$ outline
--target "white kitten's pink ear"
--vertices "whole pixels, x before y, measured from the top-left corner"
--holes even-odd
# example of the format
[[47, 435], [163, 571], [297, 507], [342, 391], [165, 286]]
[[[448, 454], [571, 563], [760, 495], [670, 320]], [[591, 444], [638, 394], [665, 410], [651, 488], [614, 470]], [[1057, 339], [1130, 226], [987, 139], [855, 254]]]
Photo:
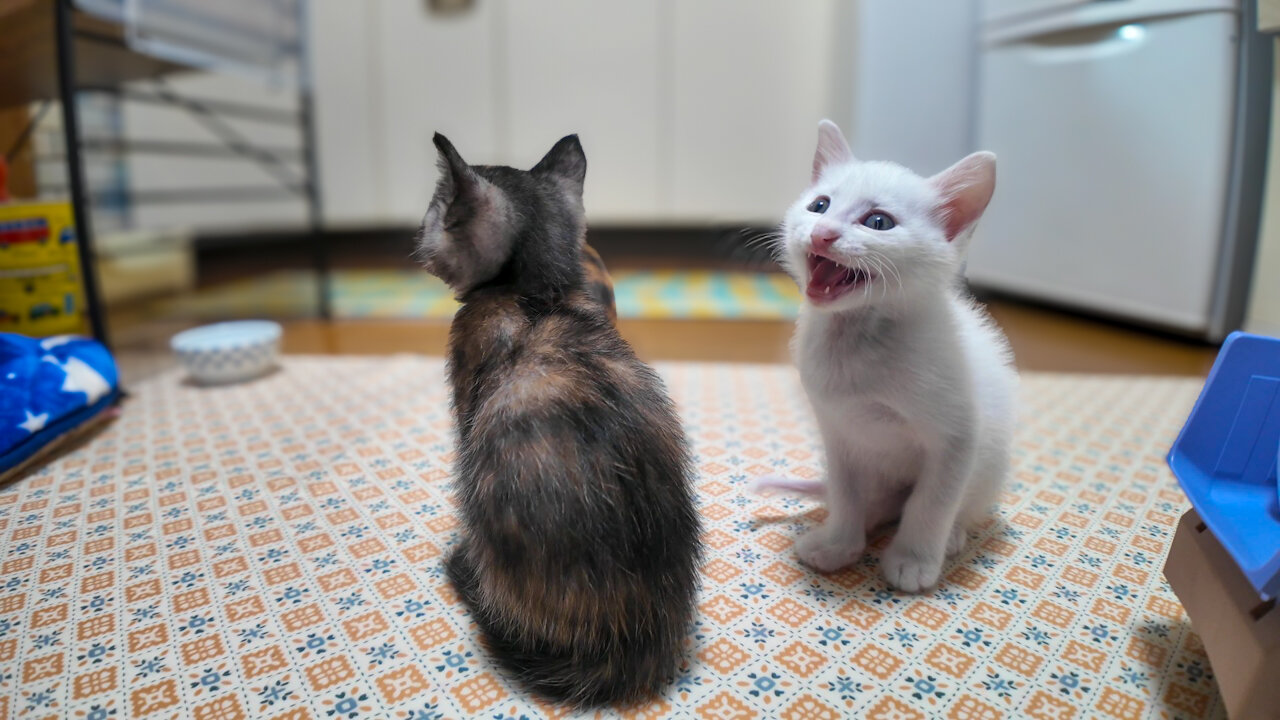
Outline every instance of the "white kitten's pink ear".
[[994, 192], [996, 172], [996, 156], [989, 152], [976, 152], [966, 157], [942, 172], [932, 177], [929, 181], [937, 190], [942, 202], [938, 209], [939, 216], [943, 223], [947, 240], [951, 242], [973, 227], [982, 216]]
[[823, 171], [827, 166], [854, 160], [854, 156], [846, 140], [838, 126], [830, 120], [822, 119], [818, 126], [818, 142], [813, 161], [812, 181], [816, 182]]

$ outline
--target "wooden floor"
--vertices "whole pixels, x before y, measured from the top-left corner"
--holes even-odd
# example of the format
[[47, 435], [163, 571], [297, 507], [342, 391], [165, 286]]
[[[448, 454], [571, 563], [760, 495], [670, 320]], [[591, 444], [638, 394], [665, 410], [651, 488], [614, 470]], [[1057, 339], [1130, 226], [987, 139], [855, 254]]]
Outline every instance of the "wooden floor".
[[[1028, 371], [1151, 374], [1206, 375], [1215, 357], [1216, 347], [1079, 315], [1006, 300], [992, 300], [987, 307], [1010, 339], [1019, 368]], [[771, 363], [790, 363], [788, 344], [794, 328], [790, 321], [695, 320], [620, 320], [619, 329], [643, 359], [654, 361], [690, 360]], [[325, 323], [315, 320], [287, 321], [283, 350], [290, 353], [355, 354], [386, 354], [404, 352], [443, 356], [449, 328], [445, 322], [393, 320], [350, 320]], [[611, 269], [699, 268], [777, 271], [767, 257], [715, 257], [676, 252], [680, 247], [706, 244], [708, 238], [646, 233], [636, 237], [624, 237], [611, 245], [597, 245]], [[114, 310], [109, 321], [115, 346], [122, 351], [167, 356], [169, 337], [187, 324], [149, 320], [150, 315]], [[248, 255], [242, 252], [203, 263], [200, 272], [205, 284], [240, 278], [254, 271], [258, 251]], [[335, 266], [368, 268], [415, 267], [403, 258], [404, 248], [394, 242], [389, 250], [345, 254], [335, 260]], [[357, 247], [377, 250], [380, 245], [361, 242]], [[731, 239], [740, 246], [740, 233]]]
[[[1206, 375], [1217, 352], [1214, 347], [1051, 310], [1004, 301], [990, 302], [989, 310], [1010, 338], [1020, 370], [1113, 373]], [[788, 343], [793, 330], [791, 322], [743, 321], [623, 320], [618, 323], [621, 332], [645, 360], [680, 360], [789, 363]], [[445, 323], [433, 322], [360, 320], [325, 323], [317, 321], [295, 321], [286, 324], [285, 351], [295, 353], [384, 354], [399, 352], [443, 355], [448, 329]]]
[[[1154, 374], [1206, 375], [1216, 355], [1216, 347], [1091, 318], [1006, 300], [988, 302], [990, 312], [1009, 337], [1020, 369], [1034, 371]], [[621, 320], [618, 328], [642, 358], [650, 361], [677, 360], [787, 363], [793, 324], [787, 321], [696, 320]], [[347, 320], [324, 323], [317, 320], [285, 321], [284, 351], [291, 353], [351, 354], [386, 354], [404, 352], [434, 355], [444, 354], [448, 329], [447, 323], [430, 321]], [[155, 321], [146, 313], [114, 310], [109, 317], [114, 344], [121, 352], [167, 354], [169, 337], [188, 324]], [[610, 266], [631, 268], [687, 266], [695, 260], [635, 259], [618, 254], [610, 257]], [[240, 274], [246, 271], [242, 262], [233, 264]]]
[[989, 311], [1008, 336], [1020, 369], [1040, 371], [1141, 374], [1170, 374], [1206, 376], [1217, 354], [1217, 347], [1205, 343], [1170, 337], [1144, 330], [1062, 312], [1006, 301], [993, 301], [988, 304]]

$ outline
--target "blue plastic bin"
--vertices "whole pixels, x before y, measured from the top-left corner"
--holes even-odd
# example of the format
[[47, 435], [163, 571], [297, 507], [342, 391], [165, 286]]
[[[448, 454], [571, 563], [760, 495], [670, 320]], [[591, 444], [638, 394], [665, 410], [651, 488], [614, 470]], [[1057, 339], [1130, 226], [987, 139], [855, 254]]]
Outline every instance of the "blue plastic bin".
[[1238, 332], [1229, 336], [1223, 345], [1196, 404], [1168, 456], [1168, 463], [1201, 519], [1236, 562], [1264, 601], [1280, 595], [1280, 482], [1277, 477], [1277, 466], [1280, 462], [1280, 339]]

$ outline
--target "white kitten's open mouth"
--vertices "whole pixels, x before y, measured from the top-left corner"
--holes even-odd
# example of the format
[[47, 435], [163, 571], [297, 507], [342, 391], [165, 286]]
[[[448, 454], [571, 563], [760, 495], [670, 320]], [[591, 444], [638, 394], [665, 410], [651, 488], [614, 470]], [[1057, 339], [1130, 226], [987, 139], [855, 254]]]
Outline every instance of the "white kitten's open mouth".
[[875, 278], [874, 274], [860, 268], [845, 266], [827, 257], [810, 252], [807, 257], [809, 279], [806, 294], [809, 300], [816, 304], [831, 302], [853, 290], [863, 286]]

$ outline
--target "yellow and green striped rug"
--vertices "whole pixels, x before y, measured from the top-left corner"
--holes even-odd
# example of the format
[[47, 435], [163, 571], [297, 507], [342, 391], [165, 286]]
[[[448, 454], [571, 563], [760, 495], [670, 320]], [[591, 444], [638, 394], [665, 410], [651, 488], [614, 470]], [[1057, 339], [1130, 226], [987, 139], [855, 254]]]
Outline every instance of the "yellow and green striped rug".
[[[624, 270], [613, 273], [618, 316], [641, 319], [699, 319], [788, 320], [796, 317], [802, 298], [793, 281], [784, 274], [687, 270]], [[331, 276], [334, 317], [345, 319], [450, 319], [458, 306], [442, 282], [419, 270], [338, 270]], [[283, 271], [216, 286], [175, 301], [165, 301], [165, 314], [201, 320], [254, 316], [290, 318], [316, 314], [316, 275], [308, 271]]]

